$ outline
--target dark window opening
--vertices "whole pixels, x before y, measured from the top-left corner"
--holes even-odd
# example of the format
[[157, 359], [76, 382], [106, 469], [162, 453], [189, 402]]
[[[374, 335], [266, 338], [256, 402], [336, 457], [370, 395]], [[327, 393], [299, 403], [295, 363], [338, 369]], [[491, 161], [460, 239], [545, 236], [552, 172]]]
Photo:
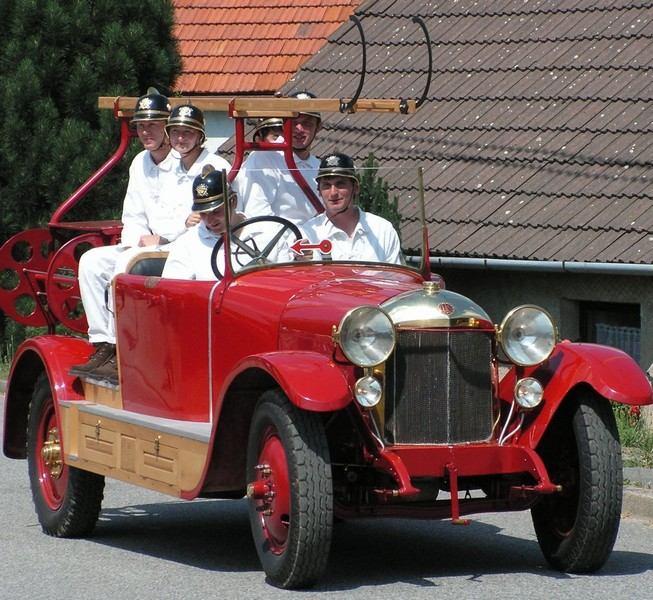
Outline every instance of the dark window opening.
[[640, 304], [630, 304], [595, 302], [579, 302], [579, 329], [581, 341], [596, 343], [610, 346], [621, 349], [639, 362], [640, 356], [640, 336], [641, 332], [640, 309]]

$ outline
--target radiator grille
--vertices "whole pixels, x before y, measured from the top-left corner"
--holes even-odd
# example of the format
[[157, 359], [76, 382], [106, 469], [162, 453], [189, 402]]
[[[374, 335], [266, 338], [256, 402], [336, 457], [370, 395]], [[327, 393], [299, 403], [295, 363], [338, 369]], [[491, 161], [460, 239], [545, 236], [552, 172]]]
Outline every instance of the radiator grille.
[[388, 443], [425, 444], [459, 443], [485, 440], [490, 437], [493, 425], [491, 371], [491, 332], [436, 330], [398, 331], [396, 348], [386, 365], [386, 390], [384, 435]]

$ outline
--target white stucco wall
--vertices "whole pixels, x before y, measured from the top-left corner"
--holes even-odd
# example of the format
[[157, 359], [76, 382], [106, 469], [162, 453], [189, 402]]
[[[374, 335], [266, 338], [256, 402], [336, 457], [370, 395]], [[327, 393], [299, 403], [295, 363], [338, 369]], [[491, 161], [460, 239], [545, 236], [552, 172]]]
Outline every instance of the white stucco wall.
[[207, 139], [205, 147], [214, 153], [221, 144], [234, 135], [234, 120], [228, 117], [225, 112], [205, 112], [205, 123]]

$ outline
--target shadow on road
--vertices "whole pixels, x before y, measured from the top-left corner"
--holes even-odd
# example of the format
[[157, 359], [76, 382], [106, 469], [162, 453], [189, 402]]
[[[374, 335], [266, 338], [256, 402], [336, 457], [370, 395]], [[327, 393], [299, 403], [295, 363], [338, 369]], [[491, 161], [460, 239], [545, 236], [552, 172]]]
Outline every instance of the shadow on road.
[[[437, 577], [462, 576], [481, 583], [485, 574], [529, 573], [556, 579], [576, 578], [580, 576], [551, 570], [542, 556], [534, 534], [527, 540], [511, 536], [508, 530], [476, 520], [468, 526], [454, 526], [446, 521], [421, 521], [397, 519], [373, 519], [340, 523], [335, 526], [328, 572], [315, 590], [341, 591], [369, 586], [404, 582], [419, 586], [437, 587]], [[222, 500], [216, 501], [170, 502], [104, 509], [92, 541], [139, 554], [148, 555], [210, 571], [225, 572], [262, 572], [250, 534], [246, 500]], [[653, 569], [653, 555], [615, 550], [604, 568], [592, 577], [639, 574]], [[529, 519], [528, 514], [517, 514], [514, 518]]]

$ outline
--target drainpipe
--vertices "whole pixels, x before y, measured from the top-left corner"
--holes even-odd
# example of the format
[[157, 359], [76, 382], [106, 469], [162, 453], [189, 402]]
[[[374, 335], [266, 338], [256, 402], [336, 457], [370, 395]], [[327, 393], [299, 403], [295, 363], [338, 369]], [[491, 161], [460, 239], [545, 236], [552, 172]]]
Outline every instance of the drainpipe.
[[[549, 272], [561, 273], [608, 274], [639, 276], [653, 276], [653, 265], [649, 264], [615, 263], [564, 261], [512, 260], [506, 259], [455, 257], [435, 256], [429, 259], [431, 267], [447, 267], [452, 268], [496, 270]], [[420, 265], [421, 256], [409, 256], [406, 262]]]

